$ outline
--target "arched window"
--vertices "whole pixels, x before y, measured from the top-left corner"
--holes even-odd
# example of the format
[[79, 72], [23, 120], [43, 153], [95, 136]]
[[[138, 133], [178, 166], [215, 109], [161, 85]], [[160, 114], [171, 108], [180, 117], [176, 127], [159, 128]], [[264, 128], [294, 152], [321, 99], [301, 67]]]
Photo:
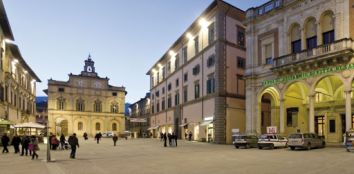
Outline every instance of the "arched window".
[[118, 107], [118, 103], [112, 103], [111, 108], [111, 112], [114, 113], [118, 113], [119, 109]]
[[57, 106], [58, 110], [64, 110], [65, 103], [65, 99], [61, 97], [57, 99]]
[[334, 28], [335, 21], [333, 12], [329, 11], [327, 12], [326, 12], [322, 15], [321, 22], [322, 38], [324, 46], [326, 44], [328, 44], [333, 43], [335, 39], [335, 26]]
[[116, 123], [112, 123], [112, 131], [117, 131], [117, 124]]
[[315, 18], [310, 18], [306, 21], [305, 26], [306, 43], [306, 45], [308, 50], [312, 49], [317, 47], [317, 29], [316, 22]]
[[100, 100], [96, 100], [94, 104], [94, 112], [102, 112], [102, 102]]
[[82, 122], [78, 122], [78, 130], [81, 131], [83, 130], [83, 123]]
[[76, 110], [79, 111], [84, 111], [85, 109], [85, 107], [84, 100], [80, 99], [78, 99], [76, 103]]
[[100, 125], [100, 123], [96, 122], [96, 123], [95, 127], [96, 131], [100, 131], [101, 130]]
[[298, 24], [293, 24], [290, 29], [290, 34], [291, 48], [291, 52], [293, 53], [297, 53], [301, 52], [301, 34], [300, 25]]

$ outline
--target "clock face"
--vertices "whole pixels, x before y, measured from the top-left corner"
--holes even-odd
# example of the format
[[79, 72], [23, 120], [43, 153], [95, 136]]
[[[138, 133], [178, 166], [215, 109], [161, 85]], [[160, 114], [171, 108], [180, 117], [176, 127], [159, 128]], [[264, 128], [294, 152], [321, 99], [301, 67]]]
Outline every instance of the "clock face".
[[92, 67], [90, 66], [88, 66], [87, 69], [88, 72], [92, 72]]

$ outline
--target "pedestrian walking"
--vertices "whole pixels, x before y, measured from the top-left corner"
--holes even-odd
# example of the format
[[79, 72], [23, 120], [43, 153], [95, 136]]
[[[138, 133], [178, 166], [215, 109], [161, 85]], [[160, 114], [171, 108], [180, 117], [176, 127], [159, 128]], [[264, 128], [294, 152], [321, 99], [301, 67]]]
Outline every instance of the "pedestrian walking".
[[85, 131], [83, 135], [83, 136], [85, 140], [88, 140], [88, 135]]
[[172, 144], [171, 139], [172, 141], [172, 139], [171, 135], [172, 136], [169, 132], [167, 136], [168, 138], [169, 146], [173, 145]]
[[79, 145], [78, 138], [77, 138], [75, 133], [73, 133], [73, 135], [69, 137], [68, 141], [71, 147], [71, 149], [70, 158], [75, 159], [76, 157], [76, 147], [79, 148]]
[[164, 141], [164, 147], [167, 147], [167, 136], [165, 132], [162, 136]]
[[160, 141], [163, 141], [164, 139], [164, 135], [161, 131], [160, 133]]
[[114, 144], [115, 147], [116, 145], [117, 140], [118, 142], [118, 137], [115, 133], [113, 137], [112, 137]]
[[21, 142], [21, 138], [17, 135], [14, 135], [12, 139], [11, 144], [13, 145], [14, 149], [14, 153], [16, 154], [20, 152], [20, 148], [19, 147]]
[[95, 138], [97, 142], [97, 144], [99, 144], [100, 138], [100, 134], [98, 133], [96, 133]]
[[61, 150], [65, 150], [65, 142], [66, 140], [64, 134], [61, 134], [60, 139]]
[[[28, 152], [30, 140], [29, 136], [25, 135], [21, 140], [21, 144], [22, 148], [21, 155], [22, 157], [25, 153], [26, 155], [27, 156], [28, 156]], [[31, 156], [31, 153], [30, 154]]]
[[193, 132], [189, 131], [188, 140], [191, 141], [192, 139], [192, 133]]
[[3, 145], [3, 149], [2, 153], [8, 153], [9, 151], [7, 147], [8, 145], [10, 140], [6, 133], [4, 133], [1, 139], [2, 145]]
[[174, 138], [173, 136], [175, 145], [177, 148], [177, 135], [178, 134], [174, 133]]
[[32, 136], [31, 139], [31, 145], [32, 145], [30, 150], [32, 151], [32, 161], [34, 158], [38, 159], [38, 156], [37, 151], [38, 151], [40, 150], [38, 145], [38, 141], [36, 137], [34, 136]]

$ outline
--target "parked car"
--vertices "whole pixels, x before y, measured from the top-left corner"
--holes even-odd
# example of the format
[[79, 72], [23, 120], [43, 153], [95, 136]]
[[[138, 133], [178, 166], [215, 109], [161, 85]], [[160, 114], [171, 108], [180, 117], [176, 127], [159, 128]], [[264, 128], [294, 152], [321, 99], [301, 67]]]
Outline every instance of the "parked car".
[[287, 142], [288, 142], [287, 138], [281, 136], [276, 134], [262, 134], [258, 140], [258, 147], [259, 149], [263, 149], [263, 148], [267, 147], [272, 149], [282, 147], [287, 147]]
[[109, 137], [113, 137], [114, 133], [113, 131], [106, 131], [108, 132], [103, 132], [102, 135], [102, 137], [108, 138]]
[[323, 148], [325, 147], [325, 143], [324, 139], [318, 136], [317, 134], [313, 133], [294, 133], [289, 136], [289, 140], [288, 145], [289, 146], [291, 150], [295, 150], [295, 148], [304, 148], [308, 150], [312, 149], [313, 148]]
[[258, 141], [258, 137], [255, 135], [251, 135], [235, 134], [237, 135], [233, 135], [233, 139], [234, 139], [233, 143], [236, 149], [237, 147], [237, 149], [242, 146], [246, 148], [246, 149], [252, 147], [258, 147], [257, 145]]

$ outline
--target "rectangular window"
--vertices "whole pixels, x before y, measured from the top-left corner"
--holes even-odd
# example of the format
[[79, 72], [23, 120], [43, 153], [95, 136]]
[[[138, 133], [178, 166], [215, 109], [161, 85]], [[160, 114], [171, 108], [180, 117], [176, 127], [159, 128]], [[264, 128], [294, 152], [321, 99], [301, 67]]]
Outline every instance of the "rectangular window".
[[215, 39], [215, 30], [214, 23], [213, 23], [209, 25], [208, 30], [209, 28], [208, 33], [208, 45], [210, 45]]
[[287, 126], [290, 127], [297, 127], [297, 122], [298, 108], [287, 108]]
[[168, 108], [172, 107], [172, 101], [171, 96], [168, 96], [168, 107], [167, 105]]
[[170, 91], [172, 87], [171, 83], [169, 83], [168, 86], [168, 91]]
[[241, 27], [237, 26], [237, 44], [242, 47], [245, 47], [245, 29]]
[[308, 38], [307, 41], [307, 49], [311, 50], [312, 49], [317, 47], [317, 38], [315, 35], [314, 37]]
[[176, 82], [176, 87], [180, 86], [179, 85], [179, 79], [177, 77], [175, 84]]
[[188, 60], [188, 57], [187, 46], [186, 46], [182, 48], [182, 53], [184, 64], [186, 64]]
[[214, 54], [210, 56], [207, 60], [207, 66], [208, 68], [214, 66], [215, 62], [215, 55]]
[[336, 125], [335, 120], [329, 120], [329, 132], [331, 133], [335, 133], [336, 131]]
[[292, 47], [292, 53], [297, 53], [301, 52], [301, 40], [295, 40], [297, 41], [293, 41], [291, 45]]
[[200, 71], [200, 65], [199, 64], [195, 66], [192, 71], [193, 71], [193, 75], [198, 75]]
[[200, 88], [199, 81], [197, 81], [197, 83], [196, 81], [194, 85], [195, 95], [195, 99], [198, 99], [200, 96]]
[[64, 88], [58, 88], [58, 92], [64, 92], [65, 91]]
[[274, 6], [274, 4], [272, 3], [267, 4], [264, 8], [264, 11], [265, 13], [272, 10]]
[[195, 54], [199, 53], [199, 36], [197, 36], [194, 38], [194, 42]]
[[272, 44], [268, 44], [264, 46], [264, 54], [266, 62], [264, 63], [268, 64], [272, 64], [273, 57], [273, 53], [272, 51], [273, 49]]
[[159, 112], [160, 110], [160, 104], [158, 100], [157, 102], [156, 111]]
[[179, 92], [176, 92], [175, 97], [175, 105], [179, 105]]
[[117, 96], [117, 92], [113, 92], [112, 95], [113, 96]]
[[245, 59], [241, 57], [237, 57], [237, 67], [243, 69], [245, 69], [245, 63], [246, 65]]
[[160, 81], [160, 72], [158, 70], [157, 75], [157, 83], [161, 82]]
[[163, 110], [165, 110], [165, 98], [163, 98], [161, 103], [162, 109]]
[[156, 97], [159, 97], [159, 91], [156, 91], [155, 93]]
[[323, 33], [323, 43], [324, 45], [328, 44], [333, 43], [335, 38], [334, 39], [335, 34], [334, 36], [334, 30], [333, 30]]
[[166, 75], [166, 67], [163, 67], [162, 70], [162, 80], [165, 79]]
[[171, 62], [170, 60], [167, 64], [167, 72], [170, 73], [171, 73]]
[[155, 106], [153, 102], [151, 106], [153, 107], [151, 108], [152, 110], [151, 109], [152, 113], [155, 113], [155, 108], [154, 110]]
[[185, 73], [184, 76], [184, 82], [188, 81], [188, 73]]
[[188, 100], [188, 88], [186, 85], [183, 89], [183, 98], [184, 100], [182, 101], [187, 102]]
[[165, 87], [163, 87], [162, 90], [162, 94], [166, 93], [165, 92]]
[[175, 59], [175, 65], [174, 63], [175, 67], [175, 71], [179, 68], [179, 64], [180, 60], [179, 54], [176, 54]]
[[210, 94], [215, 92], [215, 81], [214, 74], [210, 75], [209, 76], [207, 82], [207, 94]]

